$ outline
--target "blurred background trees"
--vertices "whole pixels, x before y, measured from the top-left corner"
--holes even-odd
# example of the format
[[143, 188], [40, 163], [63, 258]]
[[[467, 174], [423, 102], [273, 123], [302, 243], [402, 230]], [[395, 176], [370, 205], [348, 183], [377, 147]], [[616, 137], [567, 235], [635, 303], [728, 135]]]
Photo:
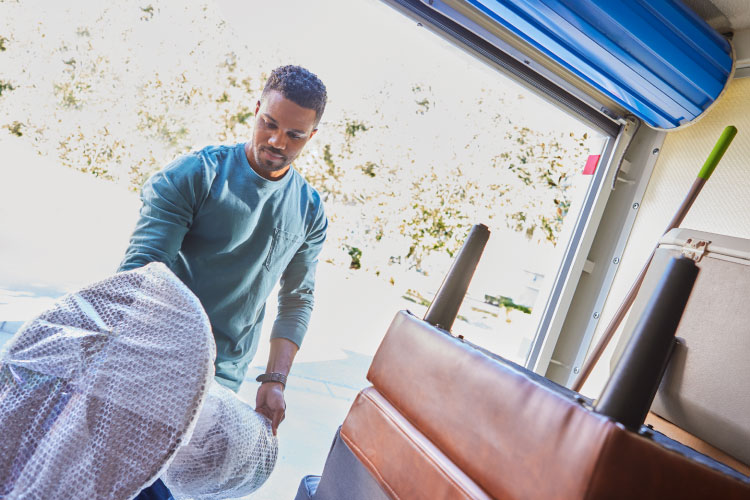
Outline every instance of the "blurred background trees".
[[[22, 1], [0, 3], [0, 128], [63, 165], [138, 190], [147, 177], [178, 155], [211, 143], [245, 142], [251, 135], [254, 107], [268, 72], [279, 63], [279, 56], [241, 43], [212, 2], [127, 1], [79, 4]], [[328, 110], [318, 133], [294, 166], [323, 194], [331, 223], [327, 259], [353, 269], [379, 271], [393, 264], [427, 273], [432, 255], [454, 256], [473, 223], [514, 230], [541, 244], [555, 245], [570, 207], [573, 179], [585, 162], [590, 140], [585, 132], [534, 128], [517, 118], [524, 98], [501, 86], [484, 88], [470, 96], [460, 88], [450, 94], [417, 77], [405, 84], [384, 81], [380, 89], [363, 94], [359, 105]]]

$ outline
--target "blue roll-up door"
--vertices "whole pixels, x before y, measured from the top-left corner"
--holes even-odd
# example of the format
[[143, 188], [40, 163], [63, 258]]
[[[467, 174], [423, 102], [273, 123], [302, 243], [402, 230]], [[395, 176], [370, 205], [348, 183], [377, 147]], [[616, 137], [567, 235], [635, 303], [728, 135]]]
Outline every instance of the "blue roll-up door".
[[[720, 95], [728, 82], [733, 68], [732, 49], [728, 41], [677, 0], [463, 0], [481, 14], [503, 27], [600, 91], [653, 127], [670, 129], [690, 122], [702, 114]], [[439, 1], [426, 3], [439, 10]]]

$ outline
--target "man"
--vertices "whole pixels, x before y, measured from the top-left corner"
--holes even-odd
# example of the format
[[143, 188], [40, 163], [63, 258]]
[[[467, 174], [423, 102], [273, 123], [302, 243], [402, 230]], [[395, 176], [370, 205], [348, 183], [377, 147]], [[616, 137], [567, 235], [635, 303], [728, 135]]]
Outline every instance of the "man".
[[291, 165], [317, 130], [327, 99], [326, 88], [317, 76], [298, 66], [285, 66], [273, 70], [257, 103], [252, 140], [243, 145], [208, 147], [179, 158], [148, 180], [142, 191], [143, 207], [120, 271], [133, 269], [154, 261], [164, 262], [197, 295], [209, 317], [217, 347], [216, 380], [234, 391], [238, 390], [257, 348], [267, 299], [275, 283], [280, 281], [278, 313], [271, 334], [271, 347], [266, 372], [257, 379], [262, 382], [256, 397], [256, 410], [270, 419], [274, 435], [285, 414], [284, 390], [287, 376], [306, 330], [313, 305], [314, 278], [317, 258], [326, 235], [327, 222], [319, 195]]

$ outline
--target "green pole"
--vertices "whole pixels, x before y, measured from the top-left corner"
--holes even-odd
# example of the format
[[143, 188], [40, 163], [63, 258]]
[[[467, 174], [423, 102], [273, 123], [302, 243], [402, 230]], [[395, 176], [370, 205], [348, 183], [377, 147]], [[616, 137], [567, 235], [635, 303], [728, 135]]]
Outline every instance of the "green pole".
[[699, 178], [706, 180], [710, 177], [716, 167], [728, 148], [737, 133], [737, 127], [729, 125], [725, 128], [710, 154], [704, 164], [698, 175]]

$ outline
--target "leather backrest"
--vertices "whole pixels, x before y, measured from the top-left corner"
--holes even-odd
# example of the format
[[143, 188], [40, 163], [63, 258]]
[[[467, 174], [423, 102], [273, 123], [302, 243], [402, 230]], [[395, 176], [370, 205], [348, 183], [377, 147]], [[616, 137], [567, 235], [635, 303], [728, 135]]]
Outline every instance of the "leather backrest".
[[541, 387], [530, 379], [405, 312], [398, 312], [373, 360], [368, 377], [378, 391], [457, 465], [493, 497], [508, 499], [545, 498], [583, 498], [584, 486], [577, 478], [579, 474], [590, 475], [595, 465], [598, 449], [608, 430], [608, 421], [603, 417], [592, 415], [579, 405]]
[[439, 499], [454, 500], [488, 500], [492, 498], [402, 415], [372, 386], [363, 390], [357, 397], [341, 429], [340, 436], [352, 452], [378, 482], [391, 498], [414, 500], [435, 500]]

